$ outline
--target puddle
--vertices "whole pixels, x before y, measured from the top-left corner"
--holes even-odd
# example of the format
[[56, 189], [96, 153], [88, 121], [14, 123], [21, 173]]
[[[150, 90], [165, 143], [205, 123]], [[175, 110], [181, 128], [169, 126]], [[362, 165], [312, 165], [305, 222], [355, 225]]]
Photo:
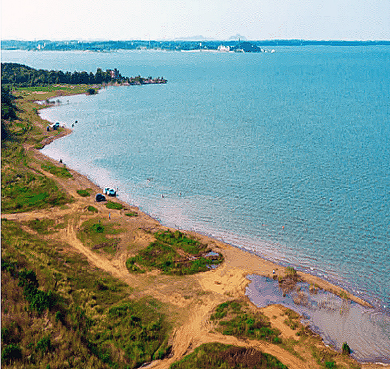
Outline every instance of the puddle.
[[351, 356], [361, 362], [371, 362], [390, 363], [390, 317], [377, 310], [364, 307], [356, 303], [341, 298], [327, 291], [320, 290], [316, 293], [310, 293], [308, 284], [301, 282], [296, 285], [300, 287], [300, 292], [293, 291], [284, 295], [277, 282], [272, 279], [256, 275], [251, 275], [247, 277], [251, 282], [246, 289], [246, 294], [257, 307], [264, 307], [271, 304], [281, 304], [296, 311], [303, 316], [303, 323], [308, 324], [310, 328], [321, 336], [325, 343], [341, 351], [343, 342], [347, 342], [352, 351]]

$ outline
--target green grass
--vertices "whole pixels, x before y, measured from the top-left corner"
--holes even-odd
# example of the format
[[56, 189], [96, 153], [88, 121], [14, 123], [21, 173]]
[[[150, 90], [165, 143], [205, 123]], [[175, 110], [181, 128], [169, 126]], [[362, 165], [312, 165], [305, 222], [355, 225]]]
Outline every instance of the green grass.
[[106, 206], [109, 209], [117, 210], [121, 210], [123, 207], [123, 205], [115, 202], [109, 201], [107, 201]]
[[86, 190], [80, 189], [82, 190], [77, 190], [77, 192], [80, 196], [85, 197], [87, 197], [91, 195], [91, 191], [93, 190], [89, 189], [84, 189]]
[[162, 358], [169, 352], [170, 348], [168, 344], [168, 335], [169, 327], [165, 321], [164, 317], [156, 308], [156, 302], [149, 298], [139, 301], [126, 301], [111, 307], [108, 311], [107, 320], [96, 326], [92, 329], [93, 338], [92, 343], [101, 347], [103, 342], [111, 345], [112, 356], [123, 355], [125, 363], [131, 368], [138, 367], [143, 363]]
[[64, 167], [60, 167], [53, 164], [49, 162], [44, 162], [46, 163], [41, 164], [41, 168], [46, 171], [60, 178], [73, 178], [73, 175]]
[[216, 329], [225, 335], [231, 335], [241, 338], [245, 338], [265, 340], [274, 343], [281, 343], [280, 332], [276, 329], [272, 329], [269, 321], [262, 313], [254, 313], [249, 310], [247, 304], [241, 301], [231, 301], [220, 304], [216, 309], [215, 312], [211, 315], [210, 320], [214, 321], [218, 324]]
[[84, 222], [81, 226], [81, 228], [77, 235], [80, 240], [86, 245], [91, 248], [95, 250], [103, 250], [111, 255], [115, 254], [117, 245], [120, 241], [120, 238], [111, 237], [119, 234], [123, 231], [117, 228], [117, 224], [110, 222], [104, 221], [98, 218], [94, 218]]
[[164, 274], [173, 275], [188, 275], [209, 270], [211, 265], [217, 265], [223, 261], [222, 255], [212, 260], [205, 256], [209, 250], [207, 245], [203, 244], [196, 240], [187, 236], [180, 232], [163, 231], [155, 233], [156, 241], [151, 243], [148, 247], [138, 252], [136, 256], [132, 257], [127, 260], [126, 265], [129, 271], [138, 273], [153, 269], [161, 270]]
[[53, 227], [54, 229], [54, 220], [52, 219], [34, 219], [36, 220], [31, 220], [26, 223], [28, 227], [40, 234], [48, 234], [54, 232]]
[[208, 343], [202, 345], [195, 349], [193, 353], [189, 354], [179, 361], [171, 365], [169, 369], [247, 369], [287, 369], [288, 367], [283, 364], [275, 357], [257, 350], [230, 345], [226, 345], [219, 343]]
[[86, 363], [95, 368], [133, 368], [156, 358], [161, 358], [169, 352], [168, 338], [171, 328], [161, 312], [163, 305], [149, 297], [139, 301], [126, 299], [132, 289], [103, 271], [91, 267], [85, 257], [54, 241], [43, 241], [40, 235], [32, 235], [24, 231], [16, 222], [2, 220], [2, 237], [2, 366], [19, 368], [28, 367], [85, 367]]
[[23, 212], [31, 210], [63, 205], [72, 201], [71, 197], [59, 189], [55, 182], [45, 176], [38, 173], [30, 167], [30, 160], [23, 148], [19, 147], [14, 143], [9, 143], [6, 147], [2, 148], [2, 174], [1, 178], [2, 188], [1, 194], [2, 206], [2, 212], [7, 213]]
[[187, 236], [179, 231], [172, 232], [170, 231], [161, 231], [155, 233], [156, 239], [161, 242], [167, 244], [180, 248], [186, 252], [194, 255], [198, 255], [203, 252], [205, 252], [208, 246], [203, 244], [196, 240]]
[[128, 212], [130, 213], [125, 213], [126, 216], [131, 217], [137, 217], [138, 215], [138, 213], [134, 212]]
[[87, 207], [87, 210], [91, 212], [98, 213], [98, 209], [90, 205], [90, 206]]

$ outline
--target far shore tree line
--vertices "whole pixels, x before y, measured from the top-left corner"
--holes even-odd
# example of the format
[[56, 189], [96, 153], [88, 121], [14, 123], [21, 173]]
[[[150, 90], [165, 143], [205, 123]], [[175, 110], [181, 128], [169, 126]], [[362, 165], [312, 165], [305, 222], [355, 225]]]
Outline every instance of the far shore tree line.
[[80, 84], [95, 85], [93, 84], [116, 83], [141, 84], [160, 83], [167, 83], [163, 78], [152, 79], [152, 77], [144, 78], [139, 76], [130, 78], [122, 76], [116, 68], [112, 70], [108, 68], [105, 72], [100, 68], [97, 69], [96, 73], [82, 71], [67, 72], [52, 70], [35, 69], [27, 66], [15, 63], [2, 63], [1, 66], [2, 69], [1, 76], [2, 85], [7, 85], [11, 87], [28, 87], [43, 86], [55, 84], [69, 84], [73, 85]]

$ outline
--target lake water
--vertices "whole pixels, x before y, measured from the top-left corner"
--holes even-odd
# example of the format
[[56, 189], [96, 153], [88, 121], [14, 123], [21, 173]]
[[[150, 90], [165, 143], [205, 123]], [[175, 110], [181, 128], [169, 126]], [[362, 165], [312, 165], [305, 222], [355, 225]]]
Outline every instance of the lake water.
[[266, 258], [317, 275], [342, 286], [373, 304], [377, 310], [390, 315], [390, 47], [281, 47], [271, 54], [198, 53], [127, 51], [112, 53], [2, 51], [2, 60], [22, 63], [37, 68], [75, 71], [118, 68], [124, 76], [162, 76], [169, 80], [167, 85], [110, 87], [93, 96], [74, 96], [61, 99], [61, 105], [43, 111], [41, 116], [51, 121], [59, 121], [69, 127], [77, 120], [73, 134], [44, 147], [43, 152], [86, 175], [102, 187], [119, 187], [120, 198], [136, 205], [166, 225], [201, 232], [254, 252]]

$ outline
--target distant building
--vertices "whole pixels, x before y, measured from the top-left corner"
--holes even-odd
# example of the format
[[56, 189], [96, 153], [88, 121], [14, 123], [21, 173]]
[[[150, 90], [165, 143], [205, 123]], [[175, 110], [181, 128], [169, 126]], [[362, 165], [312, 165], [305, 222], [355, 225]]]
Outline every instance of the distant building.
[[118, 79], [120, 75], [119, 70], [118, 71], [116, 67], [114, 70], [109, 70], [110, 75], [111, 79]]
[[220, 52], [228, 52], [230, 51], [230, 47], [228, 46], [227, 46], [222, 45], [218, 46], [217, 50]]

